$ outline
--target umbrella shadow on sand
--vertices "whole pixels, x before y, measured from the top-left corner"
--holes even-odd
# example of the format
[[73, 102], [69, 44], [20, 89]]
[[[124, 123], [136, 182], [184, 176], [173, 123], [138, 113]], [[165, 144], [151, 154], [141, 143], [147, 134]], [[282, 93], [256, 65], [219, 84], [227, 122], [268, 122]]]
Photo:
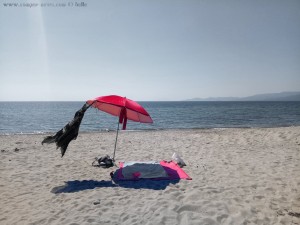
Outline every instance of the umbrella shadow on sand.
[[117, 181], [109, 180], [107, 181], [103, 180], [99, 181], [95, 180], [79, 180], [69, 181], [65, 182], [65, 185], [55, 187], [50, 191], [55, 194], [64, 193], [72, 193], [91, 189], [100, 188], [113, 188], [118, 187], [136, 189], [144, 189], [159, 190], [163, 190], [167, 188], [170, 184], [175, 184], [179, 182], [179, 178], [178, 180], [160, 180], [140, 179], [142, 180], [132, 181]]

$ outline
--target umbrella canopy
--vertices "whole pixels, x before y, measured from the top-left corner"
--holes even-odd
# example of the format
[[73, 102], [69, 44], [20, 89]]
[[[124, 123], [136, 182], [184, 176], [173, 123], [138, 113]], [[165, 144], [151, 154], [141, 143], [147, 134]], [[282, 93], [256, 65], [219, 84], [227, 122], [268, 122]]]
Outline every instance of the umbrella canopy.
[[140, 105], [136, 102], [125, 97], [123, 97], [115, 95], [111, 95], [107, 96], [104, 96], [98, 97], [92, 100], [88, 100], [87, 103], [88, 104], [93, 107], [117, 117], [119, 117], [116, 137], [114, 150], [113, 157], [113, 161], [115, 157], [116, 146], [118, 134], [119, 126], [119, 124], [123, 124], [123, 130], [127, 129], [126, 128], [127, 121], [128, 119], [136, 122], [147, 123], [153, 123], [153, 121], [148, 112]]
[[109, 96], [104, 96], [98, 97], [93, 100], [88, 100], [87, 103], [93, 107], [117, 117], [119, 117], [119, 123], [123, 124], [123, 130], [125, 130], [126, 129], [127, 119], [137, 122], [146, 123], [153, 123], [153, 121], [148, 112], [140, 105], [136, 102], [125, 97], [123, 97], [115, 95], [111, 95]]

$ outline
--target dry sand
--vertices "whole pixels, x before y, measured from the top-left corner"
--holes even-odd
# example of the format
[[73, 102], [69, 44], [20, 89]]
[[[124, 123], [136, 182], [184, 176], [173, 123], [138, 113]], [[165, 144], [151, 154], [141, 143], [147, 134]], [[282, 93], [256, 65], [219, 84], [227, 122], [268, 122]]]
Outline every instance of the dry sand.
[[99, 133], [80, 133], [77, 139], [71, 143], [64, 157], [60, 158], [60, 151], [56, 149], [54, 144], [41, 146], [44, 135], [22, 135], [0, 136], [0, 153], [1, 157], [0, 172], [0, 225], [25, 224], [80, 224], [204, 224], [300, 224], [300, 127], [288, 127], [284, 128], [222, 129], [158, 131], [126, 131], [119, 134], [117, 161], [150, 160], [170, 160], [174, 151], [180, 154], [188, 166], [183, 168], [194, 180], [124, 182], [117, 184], [111, 182], [109, 173], [117, 168], [104, 169], [90, 166], [95, 156], [112, 155], [115, 136], [115, 132]]

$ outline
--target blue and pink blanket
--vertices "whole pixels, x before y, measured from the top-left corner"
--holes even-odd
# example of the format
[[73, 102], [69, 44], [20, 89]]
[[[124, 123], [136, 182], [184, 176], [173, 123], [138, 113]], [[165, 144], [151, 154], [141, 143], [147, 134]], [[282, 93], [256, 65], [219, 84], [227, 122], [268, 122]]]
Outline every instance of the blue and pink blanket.
[[179, 167], [177, 163], [173, 161], [165, 161], [163, 160], [159, 162], [152, 161], [150, 162], [119, 162], [119, 168], [114, 175], [114, 179], [119, 180], [134, 180], [145, 179], [162, 180], [166, 180], [185, 179], [190, 180], [192, 179], [183, 169]]

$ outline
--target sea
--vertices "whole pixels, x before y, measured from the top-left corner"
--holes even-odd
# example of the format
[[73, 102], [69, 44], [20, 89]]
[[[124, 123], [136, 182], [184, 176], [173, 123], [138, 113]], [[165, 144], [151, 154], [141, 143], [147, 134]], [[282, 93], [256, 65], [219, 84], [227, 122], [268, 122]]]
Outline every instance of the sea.
[[[152, 118], [154, 122], [153, 124], [145, 124], [128, 121], [127, 128], [128, 131], [137, 130], [154, 130], [177, 129], [241, 128], [262, 127], [275, 127], [300, 126], [300, 102], [206, 102], [188, 101], [156, 102], [138, 102], [145, 108]], [[67, 123], [73, 119], [75, 112], [83, 106], [85, 102], [0, 102], [0, 135], [23, 134], [33, 134], [54, 133], [64, 127]], [[89, 108], [85, 114], [80, 127], [80, 132], [97, 132], [115, 130], [117, 129], [118, 118], [110, 115], [97, 109]]]

